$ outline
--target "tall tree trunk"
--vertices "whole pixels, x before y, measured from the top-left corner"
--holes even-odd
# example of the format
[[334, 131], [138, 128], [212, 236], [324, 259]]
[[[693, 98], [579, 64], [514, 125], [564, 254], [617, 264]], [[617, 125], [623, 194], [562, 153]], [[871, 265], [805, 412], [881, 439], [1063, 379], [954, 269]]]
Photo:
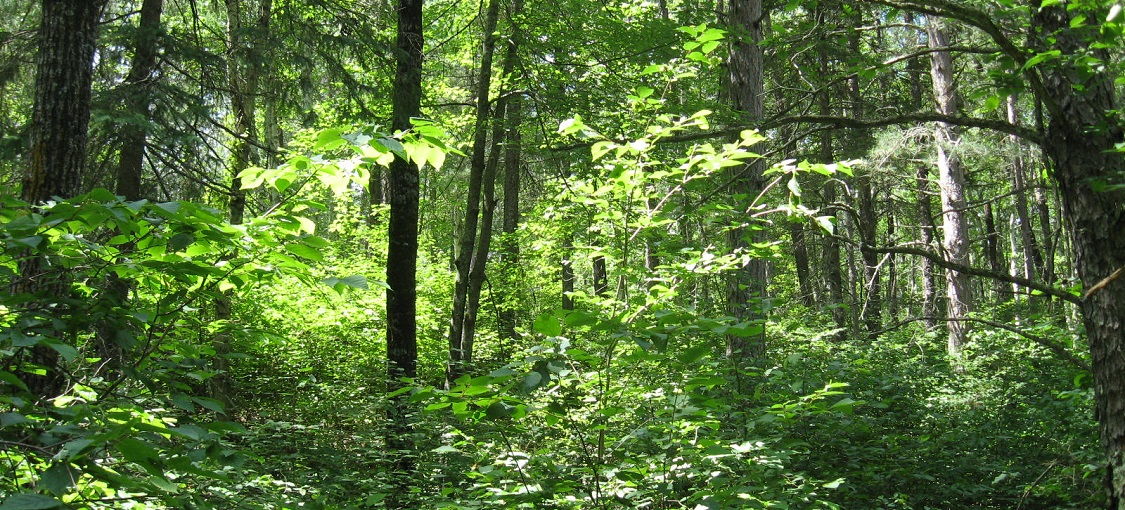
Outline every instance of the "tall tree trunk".
[[603, 255], [595, 255], [592, 260], [592, 280], [594, 293], [600, 297], [608, 297], [608, 271], [606, 259]]
[[[126, 114], [132, 119], [120, 125], [122, 139], [116, 176], [115, 194], [133, 202], [142, 198], [141, 186], [143, 167], [147, 145], [147, 129], [143, 126], [151, 120], [151, 94], [156, 78], [157, 54], [160, 35], [163, 0], [144, 0], [140, 13], [140, 21], [134, 44], [132, 63], [124, 84]], [[120, 323], [111, 316], [100, 320], [96, 327], [97, 350], [111, 371], [118, 374], [124, 354], [118, 335], [126, 332]], [[126, 303], [133, 282], [119, 278], [115, 272], [108, 272], [104, 281], [105, 293], [111, 307], [123, 307]], [[126, 252], [133, 251], [131, 243], [121, 249]]]
[[[418, 252], [419, 170], [415, 164], [397, 156], [391, 165], [388, 183], [390, 212], [388, 229], [387, 282], [387, 391], [396, 391], [404, 386], [403, 378], [412, 379], [417, 375], [416, 278]], [[392, 99], [392, 129], [397, 132], [411, 130], [411, 118], [419, 116], [422, 92], [423, 26], [423, 0], [398, 0], [396, 54], [397, 66]], [[405, 394], [392, 399], [387, 408], [387, 415], [390, 425], [387, 431], [386, 444], [395, 460], [396, 488], [389, 507], [408, 507], [408, 486], [415, 468], [413, 453], [416, 448], [412, 437], [411, 406]]]
[[[834, 337], [838, 340], [844, 339], [848, 326], [848, 317], [843, 286], [843, 276], [841, 268], [840, 244], [836, 236], [840, 233], [838, 229], [824, 240], [824, 254], [825, 278], [828, 289], [829, 305], [837, 333]], [[818, 158], [823, 164], [832, 164], [835, 160], [832, 130], [822, 130], [819, 137]], [[837, 197], [837, 183], [829, 180], [824, 186], [822, 192], [822, 200], [830, 214], [839, 218], [840, 210], [835, 204]], [[832, 114], [830, 89], [826, 86], [817, 96], [818, 110], [819, 115], [828, 116]], [[829, 60], [826, 43], [822, 42], [817, 47], [819, 72], [822, 77], [829, 76]], [[822, 22], [825, 12], [819, 8], [816, 13], [818, 23]]]
[[141, 182], [143, 165], [147, 144], [147, 130], [142, 125], [150, 120], [151, 94], [155, 79], [157, 60], [158, 42], [160, 35], [163, 0], [144, 0], [140, 13], [140, 23], [134, 45], [134, 53], [130, 70], [125, 81], [125, 107], [128, 115], [133, 118], [133, 122], [126, 122], [120, 127], [122, 141], [116, 183], [116, 194], [124, 197], [129, 200], [137, 200], [141, 198]]
[[[886, 260], [886, 265], [887, 283], [885, 293], [887, 308], [887, 313], [891, 322], [897, 321], [900, 312], [899, 303], [899, 279], [896, 254], [888, 254]], [[896, 244], [896, 220], [893, 208], [887, 212], [887, 223], [886, 230], [887, 245], [892, 245]]]
[[[263, 43], [255, 38], [247, 39], [243, 21], [243, 0], [226, 0], [228, 49], [227, 62], [227, 79], [234, 122], [231, 128], [233, 139], [230, 147], [228, 221], [232, 224], [241, 224], [244, 220], [246, 205], [246, 195], [238, 175], [256, 162], [253, 140], [257, 140], [256, 115], [256, 97], [258, 93], [260, 74], [260, 63], [256, 61], [255, 50]], [[213, 346], [216, 353], [213, 366], [218, 375], [210, 379], [212, 395], [229, 409], [233, 390], [227, 373], [229, 366], [226, 357], [230, 352], [230, 338], [228, 333], [221, 331], [213, 338]], [[263, 0], [255, 22], [261, 38], [266, 33], [272, 13], [272, 0]], [[225, 294], [215, 300], [215, 318], [219, 321], [231, 320], [233, 302]]]
[[[519, 201], [521, 176], [522, 148], [520, 129], [522, 101], [520, 95], [511, 97], [507, 106], [507, 132], [506, 137], [503, 194], [502, 238], [500, 245], [500, 256], [509, 289], [517, 285], [520, 255], [518, 232], [520, 217]], [[502, 334], [513, 340], [518, 340], [517, 323], [518, 318], [517, 307], [518, 300], [507, 291], [502, 296], [503, 300], [500, 319]]]
[[[969, 266], [969, 250], [968, 227], [966, 216], [965, 178], [957, 150], [959, 135], [955, 127], [939, 122], [935, 130], [935, 137], [943, 213], [943, 243], [944, 253], [948, 261], [965, 266]], [[958, 356], [967, 339], [969, 330], [967, 321], [963, 321], [973, 309], [969, 275], [951, 270], [946, 270], [948, 307], [948, 351], [951, 356]], [[955, 85], [952, 55], [948, 50], [931, 52], [931, 76], [935, 100], [939, 113], [952, 116], [958, 113], [960, 101]], [[927, 20], [927, 34], [930, 49], [949, 47], [943, 24], [939, 18], [932, 17]]]
[[[455, 263], [456, 275], [451, 322], [448, 338], [449, 352], [446, 381], [447, 387], [462, 374], [465, 356], [462, 343], [468, 304], [469, 276], [473, 263], [477, 233], [481, 212], [481, 191], [487, 164], [486, 160], [489, 125], [491, 119], [489, 93], [491, 84], [492, 66], [496, 38], [495, 34], [499, 11], [499, 0], [489, 0], [485, 18], [484, 37], [477, 81], [476, 98], [476, 112], [473, 151], [470, 161], [470, 172], [464, 222]], [[491, 225], [480, 225], [481, 230], [491, 228]]]
[[[31, 204], [41, 204], [55, 197], [72, 198], [80, 193], [86, 166], [88, 131], [94, 56], [97, 36], [97, 22], [106, 1], [43, 0], [41, 4], [41, 20], [38, 32], [38, 53], [30, 136], [30, 153], [21, 191], [21, 198]], [[42, 258], [30, 256], [19, 262], [19, 279], [11, 283], [13, 292], [39, 294], [45, 299], [65, 301], [70, 293], [70, 284], [65, 274], [47, 273]], [[45, 375], [31, 376], [25, 381], [31, 393], [45, 399], [53, 397], [65, 389], [65, 379], [58, 366], [59, 354], [49, 346], [40, 344], [31, 348], [30, 361], [46, 369]], [[47, 303], [40, 298], [39, 302], [45, 307]]]
[[859, 213], [856, 222], [861, 240], [860, 252], [863, 265], [863, 280], [864, 300], [860, 312], [866, 334], [871, 338], [882, 329], [882, 298], [881, 275], [879, 270], [880, 254], [868, 248], [876, 246], [877, 240], [877, 229], [879, 218], [876, 212], [875, 199], [872, 183], [872, 176], [866, 170], [862, 175], [858, 176], [856, 185], [858, 197], [857, 209]]
[[[915, 180], [916, 199], [915, 214], [919, 227], [919, 241], [924, 249], [928, 249], [933, 245], [935, 229], [929, 171], [926, 165], [919, 165], [916, 171]], [[937, 295], [936, 269], [933, 261], [927, 258], [920, 258], [922, 302], [921, 309], [922, 321], [928, 332], [939, 326], [936, 319], [941, 313]], [[912, 111], [920, 111], [923, 107], [924, 90], [922, 76], [928, 74], [922, 59], [911, 59], [907, 64]], [[904, 14], [904, 23], [913, 26], [916, 20], [913, 12], [907, 11]], [[915, 43], [919, 45], [925, 44], [922, 35], [916, 31]], [[921, 139], [917, 143], [924, 143]]]
[[[1025, 279], [1032, 280], [1036, 278], [1036, 268], [1041, 268], [1043, 264], [1042, 255], [1035, 237], [1028, 205], [1028, 189], [1025, 160], [1021, 141], [1012, 134], [1008, 140], [1016, 147], [1017, 154], [1013, 161], [1012, 171], [1013, 185], [1015, 192], [1015, 206], [1021, 242], [1021, 249], [1023, 256], [1022, 275]], [[1010, 124], [1018, 124], [1018, 115], [1015, 94], [1007, 97], [1007, 117]]]
[[[985, 229], [986, 233], [985, 242], [986, 257], [988, 261], [990, 269], [997, 274], [1007, 274], [1005, 265], [1000, 248], [1001, 240], [997, 227], [991, 201], [985, 201], [983, 208], [983, 213], [985, 217]], [[1010, 294], [1006, 291], [1004, 282], [993, 278], [992, 287], [993, 299], [997, 302], [1005, 301]]]
[[1077, 79], [1071, 63], [1073, 59], [1095, 58], [1110, 62], [1107, 50], [1091, 46], [1098, 31], [1096, 24], [1087, 31], [1071, 29], [1071, 19], [1079, 15], [1094, 21], [1103, 16], [1100, 12], [1064, 5], [1035, 6], [1032, 26], [1038, 51], [1059, 50], [1063, 58], [1056, 65], [1042, 66], [1043, 88], [1050, 97], [1043, 98], [1051, 116], [1043, 149], [1053, 165], [1053, 175], [1058, 184], [1079, 278], [1087, 291], [1080, 307], [1090, 346], [1097, 414], [1102, 445], [1107, 459], [1106, 484], [1109, 510], [1125, 510], [1125, 378], [1125, 278], [1120, 277], [1125, 265], [1125, 189], [1098, 190], [1098, 184], [1125, 175], [1125, 163], [1114, 145], [1122, 140], [1122, 127], [1112, 112], [1116, 112], [1114, 78], [1105, 70], [1090, 67], [1089, 74]]
[[[873, 169], [867, 168], [855, 179], [857, 199], [856, 209], [858, 213], [854, 219], [861, 240], [860, 254], [863, 265], [863, 305], [859, 308], [860, 318], [869, 339], [882, 330], [882, 311], [883, 307], [880, 262], [880, 255], [869, 248], [876, 246], [878, 227], [880, 218], [876, 210], [876, 194], [873, 188]], [[858, 75], [853, 75], [846, 81], [850, 106], [849, 111], [851, 118], [861, 121], [866, 115], [865, 106]], [[849, 142], [845, 148], [852, 157], [861, 158], [868, 152], [870, 145], [869, 135], [863, 129], [850, 133]], [[848, 48], [851, 53], [858, 55], [862, 52], [858, 32], [852, 30], [848, 36]], [[862, 20], [857, 11], [850, 16], [852, 26], [861, 26]]]
[[[761, 0], [732, 0], [729, 4], [728, 23], [734, 36], [731, 45], [729, 60], [729, 84], [726, 91], [734, 109], [749, 123], [760, 121], [764, 116], [764, 63], [762, 46], [763, 26], [767, 21]], [[766, 284], [766, 260], [753, 256], [746, 265], [735, 272], [729, 280], [727, 291], [727, 305], [730, 314], [742, 321], [762, 319], [761, 299], [765, 298]], [[737, 196], [754, 197], [765, 187], [765, 160], [759, 159], [741, 167], [733, 167], [737, 176], [730, 191]], [[764, 327], [760, 334], [749, 336], [727, 335], [726, 355], [740, 367], [747, 360], [761, 357], [765, 349]], [[728, 243], [733, 251], [746, 251], [761, 235], [756, 231], [747, 232], [744, 228], [734, 228], [728, 232]]]
[[[522, 157], [522, 139], [521, 135], [522, 113], [522, 94], [513, 94], [507, 101], [505, 111], [506, 119], [504, 166], [502, 235], [500, 246], [500, 257], [507, 286], [501, 297], [500, 316], [498, 320], [500, 324], [500, 333], [513, 341], [521, 339], [517, 330], [519, 299], [511, 292], [511, 288], [517, 288], [520, 254], [519, 240], [517, 234], [520, 218], [519, 200], [520, 196]], [[506, 49], [505, 78], [510, 83], [513, 78], [512, 73], [519, 59], [519, 52], [523, 27], [512, 26]], [[523, 9], [523, 0], [513, 0], [508, 15], [509, 19], [516, 19]]]
[[[919, 165], [916, 174], [916, 214], [920, 227], [919, 241], [923, 248], [927, 249], [934, 244], [934, 232], [936, 228], [933, 217], [933, 210], [930, 186], [929, 169], [924, 165]], [[937, 296], [936, 270], [933, 261], [927, 258], [922, 258], [920, 262], [921, 266], [922, 290], [922, 321], [928, 331], [938, 327], [937, 318], [942, 313], [939, 307]]]

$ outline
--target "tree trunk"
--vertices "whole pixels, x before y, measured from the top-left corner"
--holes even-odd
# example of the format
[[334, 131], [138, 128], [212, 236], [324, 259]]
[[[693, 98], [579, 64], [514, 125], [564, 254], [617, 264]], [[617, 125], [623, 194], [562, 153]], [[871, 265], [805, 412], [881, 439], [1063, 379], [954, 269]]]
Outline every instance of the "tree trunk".
[[130, 200], [137, 200], [141, 198], [141, 184], [143, 164], [147, 143], [147, 131], [142, 124], [150, 121], [151, 92], [154, 85], [157, 60], [158, 42], [160, 35], [163, 0], [144, 0], [140, 13], [140, 24], [134, 47], [134, 54], [130, 70], [125, 81], [125, 102], [126, 112], [133, 120], [120, 125], [122, 139], [116, 183], [116, 194]]
[[594, 293], [600, 297], [608, 297], [608, 271], [605, 257], [601, 255], [594, 255], [592, 262], [592, 275], [593, 289]]
[[[32, 205], [41, 204], [55, 197], [72, 198], [80, 193], [86, 162], [93, 65], [97, 35], [97, 22], [106, 1], [42, 0], [34, 102], [31, 122], [29, 163], [22, 182], [21, 198]], [[41, 258], [30, 256], [19, 261], [19, 279], [10, 284], [14, 293], [40, 293], [44, 299], [36, 300], [44, 307], [48, 306], [48, 300], [65, 301], [70, 294], [70, 284], [65, 274], [48, 274]], [[26, 381], [30, 393], [45, 399], [54, 397], [65, 389], [65, 379], [58, 369], [59, 355], [54, 349], [40, 344], [31, 348], [30, 361], [46, 369], [45, 375], [28, 377]]]
[[[917, 211], [916, 213], [920, 228], [919, 240], [922, 247], [926, 250], [933, 245], [935, 228], [930, 187], [929, 171], [925, 165], [919, 165], [916, 176]], [[928, 331], [938, 327], [936, 318], [942, 313], [938, 306], [935, 266], [934, 262], [927, 258], [922, 258], [920, 262], [921, 266], [922, 290], [922, 321]]]
[[[416, 274], [418, 253], [419, 169], [415, 164], [397, 156], [390, 167], [388, 183], [390, 212], [388, 229], [387, 282], [387, 391], [392, 392], [405, 386], [403, 379], [413, 379], [417, 374], [416, 289]], [[411, 130], [411, 118], [420, 115], [423, 48], [423, 0], [398, 0], [396, 55], [397, 65], [392, 98], [392, 129], [397, 132]], [[395, 462], [395, 489], [388, 508], [408, 508], [409, 484], [415, 468], [413, 453], [415, 449], [410, 403], [407, 395], [400, 395], [392, 399], [387, 408], [388, 426], [386, 444]]]
[[573, 266], [574, 248], [574, 234], [568, 231], [563, 242], [561, 266], [560, 267], [561, 293], [561, 308], [564, 310], [575, 310], [575, 304], [572, 296], [575, 291], [575, 283], [576, 277]]
[[[451, 324], [448, 337], [449, 355], [446, 374], [447, 386], [459, 377], [463, 370], [464, 356], [462, 342], [468, 305], [468, 296], [470, 284], [469, 274], [472, 267], [478, 228], [481, 212], [481, 190], [486, 170], [487, 144], [491, 117], [489, 94], [491, 84], [492, 64], [496, 38], [495, 34], [499, 10], [499, 0], [490, 0], [486, 14], [480, 67], [477, 78], [475, 127], [464, 222], [455, 263], [456, 277], [451, 317]], [[491, 225], [481, 225], [481, 229], [488, 229]]]
[[508, 288], [502, 295], [503, 302], [500, 313], [501, 333], [513, 340], [518, 340], [517, 323], [518, 319], [517, 306], [518, 301], [511, 291], [511, 287], [518, 287], [519, 278], [517, 273], [519, 269], [520, 251], [518, 235], [520, 216], [519, 202], [522, 152], [520, 129], [522, 100], [518, 95], [512, 97], [507, 106], [507, 126], [503, 191], [502, 237], [500, 244], [500, 257]]
[[[1020, 236], [1023, 259], [1023, 277], [1029, 280], [1034, 280], [1036, 276], [1036, 268], [1041, 268], [1043, 264], [1042, 256], [1034, 232], [1028, 205], [1028, 187], [1026, 177], [1026, 166], [1021, 141], [1011, 134], [1009, 140], [1016, 147], [1017, 155], [1013, 162], [1012, 170], [1013, 186], [1015, 190], [1015, 206]], [[1018, 120], [1015, 95], [1009, 95], [1007, 101], [1007, 115], [1009, 123], [1016, 124]]]
[[[848, 317], [843, 287], [843, 275], [841, 269], [840, 244], [835, 235], [840, 234], [838, 229], [824, 240], [824, 254], [825, 278], [828, 289], [829, 305], [837, 333], [834, 337], [838, 340], [844, 339], [848, 326]], [[819, 139], [819, 160], [826, 165], [835, 162], [832, 130], [822, 130]], [[822, 200], [829, 213], [838, 218], [841, 210], [835, 206], [837, 198], [836, 182], [828, 181], [824, 186], [822, 192]], [[830, 90], [826, 87], [817, 96], [819, 114], [825, 116], [832, 114]], [[829, 77], [829, 60], [826, 47], [824, 42], [817, 47], [819, 71], [822, 77]], [[825, 12], [818, 10], [816, 16], [823, 17]]]
[[[919, 242], [925, 250], [932, 247], [935, 230], [929, 172], [928, 166], [920, 165], [917, 169], [915, 177], [916, 201], [915, 214], [919, 227]], [[935, 264], [929, 258], [920, 258], [920, 262], [922, 300], [921, 309], [922, 321], [928, 332], [939, 326], [936, 319], [941, 314], [937, 294]], [[927, 73], [922, 59], [910, 59], [907, 64], [912, 111], [920, 111], [923, 107], [924, 88], [921, 77]], [[914, 13], [906, 10], [903, 15], [905, 24], [913, 26], [916, 22]], [[926, 44], [920, 33], [913, 42], [919, 45]]]
[[[1007, 274], [1005, 265], [1000, 247], [1001, 239], [997, 227], [991, 201], [984, 203], [983, 210], [986, 235], [985, 242], [986, 256], [991, 270], [998, 274]], [[1000, 280], [992, 279], [992, 290], [996, 302], [1005, 302], [1010, 294], [1005, 290], [1005, 283]]]
[[[518, 298], [510, 289], [520, 288], [518, 275], [520, 254], [519, 240], [517, 234], [520, 218], [519, 201], [520, 197], [522, 152], [521, 124], [522, 120], [522, 95], [515, 94], [508, 98], [505, 110], [506, 114], [503, 196], [502, 236], [500, 244], [500, 257], [506, 282], [505, 291], [500, 294], [501, 300], [499, 323], [502, 335], [514, 341], [521, 339], [517, 330], [518, 312]], [[522, 27], [513, 26], [506, 50], [505, 79], [511, 81], [511, 74], [518, 61]], [[516, 19], [523, 9], [523, 0], [514, 0], [508, 14], [509, 19]]]
[[1097, 20], [1102, 14], [1062, 4], [1034, 9], [1033, 26], [1040, 51], [1059, 50], [1063, 59], [1059, 64], [1042, 67], [1043, 86], [1050, 97], [1043, 98], [1051, 115], [1043, 148], [1053, 166], [1053, 174], [1058, 185], [1079, 277], [1087, 291], [1080, 308], [1090, 345], [1096, 404], [1101, 440], [1107, 460], [1106, 484], [1109, 510], [1125, 510], [1125, 378], [1125, 278], [1118, 278], [1125, 264], [1125, 189], [1098, 189], [1098, 184], [1125, 174], [1125, 163], [1114, 145], [1122, 139], [1122, 127], [1111, 113], [1116, 111], [1113, 78], [1104, 70], [1093, 68], [1078, 82], [1069, 59], [1090, 57], [1110, 61], [1107, 50], [1091, 47], [1091, 35], [1070, 27], [1071, 17], [1081, 15]]
[[[764, 62], [761, 44], [763, 37], [763, 24], [767, 21], [761, 0], [732, 0], [729, 4], [728, 23], [734, 36], [732, 40], [729, 59], [729, 84], [726, 91], [734, 110], [741, 113], [743, 120], [749, 123], [760, 121], [764, 116]], [[746, 265], [735, 272], [728, 281], [727, 304], [729, 313], [741, 321], [757, 320], [762, 318], [761, 304], [766, 288], [766, 260], [753, 256]], [[732, 167], [737, 176], [730, 191], [737, 196], [754, 197], [765, 187], [765, 160], [759, 159], [744, 166]], [[740, 367], [745, 360], [757, 358], [764, 354], [765, 336], [764, 327], [762, 333], [748, 337], [727, 335], [726, 354]], [[737, 252], [746, 250], [762, 236], [758, 231], [747, 232], [742, 228], [734, 228], [728, 232], [728, 242], [732, 250]]]
[[861, 240], [861, 257], [863, 264], [863, 282], [864, 298], [861, 310], [861, 318], [868, 338], [873, 338], [882, 328], [882, 298], [881, 277], [879, 269], [880, 255], [867, 247], [877, 246], [877, 227], [879, 218], [876, 212], [874, 192], [869, 171], [857, 177], [858, 213], [856, 220]]
[[[887, 254], [886, 259], [886, 266], [887, 282], [885, 290], [885, 300], [887, 304], [887, 312], [891, 322], [897, 322], [900, 310], [899, 305], [900, 299], [898, 287], [899, 283], [897, 261], [897, 254]], [[894, 245], [896, 241], [896, 220], [893, 208], [889, 208], [887, 212], [887, 220], [886, 233], [887, 245]]]
[[[131, 121], [120, 124], [121, 144], [116, 179], [115, 194], [133, 202], [142, 198], [141, 184], [147, 144], [147, 129], [143, 126], [151, 121], [151, 94], [156, 78], [158, 43], [160, 35], [163, 0], [144, 0], [141, 8], [139, 28], [136, 35], [131, 66], [123, 86], [125, 98], [125, 112]], [[120, 375], [119, 369], [125, 353], [119, 340], [123, 325], [111, 317], [106, 317], [98, 322], [95, 328], [99, 356], [106, 361], [111, 374]], [[111, 307], [123, 307], [127, 301], [133, 282], [119, 278], [113, 271], [106, 273], [104, 291]], [[130, 243], [121, 249], [127, 253], [133, 250], [134, 244]]]
[[[936, 145], [943, 214], [943, 246], [946, 260], [965, 266], [969, 266], [969, 250], [968, 227], [966, 216], [965, 178], [957, 150], [959, 135], [955, 127], [939, 122], [934, 133]], [[948, 307], [948, 353], [955, 357], [959, 355], [967, 339], [969, 330], [967, 321], [963, 321], [973, 309], [969, 275], [951, 270], [946, 270]], [[934, 96], [939, 113], [952, 116], [958, 113], [960, 100], [955, 86], [952, 57], [950, 51], [933, 51], [931, 55], [931, 74]], [[948, 43], [942, 21], [938, 18], [932, 17], [927, 20], [927, 32], [930, 49], [947, 47]]]

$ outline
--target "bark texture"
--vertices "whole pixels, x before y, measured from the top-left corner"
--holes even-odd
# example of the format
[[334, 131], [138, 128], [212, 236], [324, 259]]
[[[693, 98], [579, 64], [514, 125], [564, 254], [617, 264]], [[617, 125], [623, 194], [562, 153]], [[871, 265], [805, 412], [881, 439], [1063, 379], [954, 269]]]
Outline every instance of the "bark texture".
[[[402, 378], [414, 378], [417, 374], [416, 281], [418, 248], [419, 168], [413, 163], [398, 156], [391, 165], [388, 182], [389, 211], [387, 274], [387, 389], [393, 391], [403, 387]], [[411, 129], [411, 118], [419, 115], [422, 94], [421, 79], [423, 48], [423, 0], [398, 0], [396, 57], [397, 65], [393, 94], [392, 130], [405, 131]], [[387, 412], [390, 425], [386, 439], [387, 446], [396, 460], [398, 487], [389, 507], [406, 507], [407, 484], [414, 469], [413, 452], [415, 448], [410, 420], [409, 404], [403, 395], [390, 402]]]
[[[938, 123], [934, 132], [942, 207], [944, 253], [948, 261], [963, 266], [969, 266], [969, 240], [966, 213], [965, 177], [959, 156], [956, 151], [960, 138], [956, 127], [943, 123]], [[958, 271], [946, 270], [948, 329], [947, 351], [952, 356], [958, 356], [967, 340], [969, 330], [968, 321], [962, 320], [972, 312], [973, 304], [969, 276]], [[938, 50], [930, 53], [932, 86], [938, 112], [944, 115], [955, 115], [959, 109], [960, 99], [955, 85], [952, 55], [948, 50]], [[927, 32], [930, 49], [944, 48], [949, 46], [943, 22], [939, 18], [931, 17], [927, 22]]]
[[[729, 84], [726, 91], [734, 110], [741, 112], [747, 123], [759, 122], [764, 116], [764, 62], [761, 44], [764, 34], [762, 29], [766, 19], [761, 0], [734, 0], [729, 3], [728, 24], [733, 37], [729, 57]], [[728, 313], [742, 321], [761, 318], [761, 300], [765, 295], [766, 273], [766, 260], [753, 257], [729, 279], [727, 290]], [[737, 174], [730, 191], [737, 196], [745, 196], [749, 200], [756, 196], [765, 186], [764, 172], [766, 163], [760, 159], [741, 167], [734, 167]], [[762, 333], [751, 337], [727, 335], [726, 355], [741, 366], [743, 360], [756, 358], [765, 352], [764, 328]], [[747, 250], [760, 235], [743, 228], [732, 228], [728, 234], [728, 242], [733, 251]], [[736, 222], [745, 222], [747, 218], [736, 218]]]
[[1049, 97], [1044, 98], [1050, 115], [1044, 149], [1053, 167], [1074, 254], [1077, 273], [1087, 291], [1081, 305], [1083, 320], [1089, 340], [1100, 434], [1107, 461], [1106, 485], [1110, 510], [1125, 510], [1125, 326], [1125, 278], [1106, 280], [1125, 265], [1125, 190], [1099, 190], [1097, 185], [1125, 172], [1122, 156], [1114, 150], [1114, 144], [1122, 140], [1123, 129], [1113, 114], [1116, 110], [1113, 80], [1104, 70], [1090, 69], [1088, 73], [1074, 73], [1072, 59], [1093, 57], [1109, 61], [1109, 55], [1103, 50], [1091, 46], [1095, 34], [1070, 28], [1072, 16], [1083, 15], [1095, 20], [1101, 14], [1080, 9], [1069, 10], [1066, 4], [1034, 9], [1033, 27], [1040, 50], [1060, 50], [1063, 62], [1042, 68], [1043, 86]]
[[[30, 158], [22, 183], [21, 198], [30, 204], [42, 204], [54, 198], [72, 198], [80, 193], [86, 164], [92, 78], [92, 68], [97, 32], [97, 23], [105, 2], [80, 0], [44, 0], [41, 5], [42, 17], [38, 33], [39, 47], [36, 64], [35, 95], [30, 136]], [[43, 259], [30, 255], [19, 262], [20, 279], [11, 283], [13, 292], [37, 293], [55, 302], [65, 302], [70, 293], [70, 284], [65, 274], [50, 270]], [[46, 368], [46, 375], [32, 376], [25, 381], [32, 394], [49, 399], [65, 390], [66, 381], [58, 366], [59, 353], [46, 345], [36, 345], [30, 351], [30, 362]], [[39, 299], [40, 308], [48, 303]], [[50, 313], [59, 313], [66, 308], [60, 308]]]

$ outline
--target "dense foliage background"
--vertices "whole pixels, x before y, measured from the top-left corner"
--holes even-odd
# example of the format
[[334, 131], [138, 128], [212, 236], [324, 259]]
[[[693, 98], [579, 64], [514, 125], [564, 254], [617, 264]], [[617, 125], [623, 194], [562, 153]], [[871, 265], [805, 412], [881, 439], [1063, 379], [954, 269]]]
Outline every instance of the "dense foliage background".
[[[420, 116], [407, 131], [391, 123], [403, 87], [403, 6], [389, 3], [273, 0], [98, 2], [89, 77], [83, 144], [44, 136], [43, 103], [78, 101], [72, 90], [40, 95], [54, 18], [63, 19], [75, 1], [0, 2], [0, 276], [0, 457], [0, 510], [71, 508], [620, 508], [1033, 509], [1117, 507], [1104, 477], [1113, 471], [1110, 410], [1117, 387], [1102, 382], [1104, 337], [1089, 334], [1092, 301], [1122, 294], [1119, 270], [1093, 281], [1083, 273], [1068, 188], [1052, 141], [1064, 112], [1050, 105], [1052, 68], [1064, 67], [1075, 91], [1119, 72], [1121, 7], [1111, 2], [760, 2], [430, 1], [423, 6]], [[403, 270], [415, 277], [416, 373], [401, 371], [402, 339], [387, 333], [395, 312], [386, 305]], [[418, 234], [407, 241], [390, 229], [403, 197], [403, 168], [417, 169]], [[1107, 239], [1119, 230], [1121, 175], [1101, 166], [1082, 191], [1111, 204]], [[1090, 54], [1049, 49], [1062, 38], [1043, 18], [1057, 10]], [[78, 152], [69, 173], [37, 173], [45, 154]], [[416, 269], [388, 261], [388, 245], [416, 242]], [[75, 186], [33, 196], [39, 174], [49, 184], [70, 175]], [[1118, 132], [1107, 107], [1087, 133]], [[1042, 38], [1048, 46], [1006, 47], [1025, 38]], [[1109, 300], [1104, 323], [1123, 324]]]

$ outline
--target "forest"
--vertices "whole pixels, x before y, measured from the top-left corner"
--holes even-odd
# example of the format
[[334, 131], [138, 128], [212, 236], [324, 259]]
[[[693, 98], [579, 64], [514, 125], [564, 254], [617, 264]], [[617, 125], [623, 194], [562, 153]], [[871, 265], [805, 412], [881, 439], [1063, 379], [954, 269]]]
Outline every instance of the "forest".
[[643, 508], [648, 509], [1125, 509], [1125, 122], [1116, 104], [1125, 90], [1125, 12], [1114, 0], [2, 0], [0, 9], [0, 510], [93, 509]]

